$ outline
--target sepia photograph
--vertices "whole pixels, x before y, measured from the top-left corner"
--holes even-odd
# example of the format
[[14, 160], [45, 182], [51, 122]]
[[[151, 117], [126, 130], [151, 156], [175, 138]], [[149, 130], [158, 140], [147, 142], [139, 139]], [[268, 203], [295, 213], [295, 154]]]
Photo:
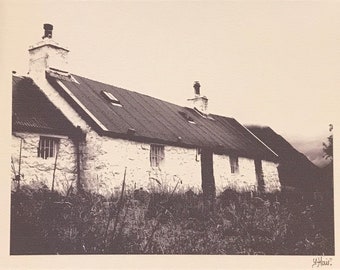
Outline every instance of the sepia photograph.
[[[195, 268], [222, 269], [245, 267], [253, 260], [280, 260], [282, 268], [301, 259], [299, 269], [331, 268], [335, 266], [336, 229], [333, 135], [337, 127], [340, 80], [340, 3], [311, 1], [90, 1], [0, 1], [2, 23], [0, 55], [4, 57], [8, 68], [3, 75], [9, 82], [3, 90], [4, 126], [8, 125], [8, 136], [4, 134], [2, 172], [4, 198], [8, 200], [5, 218], [5, 249], [10, 261], [62, 260], [66, 259], [85, 260], [76, 267], [96, 269], [102, 267], [84, 263], [89, 259], [108, 261], [119, 257], [83, 255], [125, 255], [122, 260], [156, 258], [165, 262], [172, 262], [172, 255], [179, 260], [202, 261], [216, 259], [215, 264], [201, 265]], [[177, 268], [194, 268], [181, 263]], [[261, 268], [265, 265], [255, 264], [252, 269]], [[278, 263], [269, 269], [281, 268]]]

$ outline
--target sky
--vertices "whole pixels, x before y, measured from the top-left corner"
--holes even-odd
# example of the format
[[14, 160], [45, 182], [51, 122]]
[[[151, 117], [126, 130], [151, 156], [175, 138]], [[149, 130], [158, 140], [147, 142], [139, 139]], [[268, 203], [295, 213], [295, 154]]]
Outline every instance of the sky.
[[50, 23], [54, 25], [53, 39], [70, 49], [69, 69], [72, 73], [152, 96], [181, 105], [187, 105], [186, 100], [194, 96], [193, 81], [200, 81], [202, 94], [209, 98], [209, 112], [236, 118], [240, 123], [269, 126], [284, 137], [301, 151], [308, 152], [306, 146], [322, 148], [322, 143], [329, 135], [328, 124], [336, 124], [339, 113], [340, 87], [340, 2], [332, 1], [181, 1], [40, 1], [0, 1], [1, 43], [0, 56], [8, 58], [12, 69], [25, 76], [28, 70], [28, 47], [39, 41], [43, 34], [43, 23]]

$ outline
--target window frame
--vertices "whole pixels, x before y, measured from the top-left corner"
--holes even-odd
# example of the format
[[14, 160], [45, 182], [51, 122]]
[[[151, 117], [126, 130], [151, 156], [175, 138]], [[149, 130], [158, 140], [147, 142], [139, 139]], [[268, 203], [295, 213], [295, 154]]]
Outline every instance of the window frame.
[[150, 147], [150, 167], [155, 168], [159, 168], [163, 164], [165, 156], [164, 149], [165, 148], [164, 145], [156, 144], [151, 144]]
[[38, 145], [37, 150], [37, 157], [40, 158], [46, 159], [51, 157], [55, 157], [59, 149], [60, 139], [60, 138], [53, 137], [47, 136], [40, 136]]

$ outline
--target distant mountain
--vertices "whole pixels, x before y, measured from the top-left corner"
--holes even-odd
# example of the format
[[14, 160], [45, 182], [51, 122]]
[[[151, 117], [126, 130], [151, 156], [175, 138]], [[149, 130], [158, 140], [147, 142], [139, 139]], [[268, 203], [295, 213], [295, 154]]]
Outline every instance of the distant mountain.
[[324, 158], [323, 155], [324, 155], [323, 151], [323, 147], [322, 143], [327, 140], [323, 138], [319, 138], [321, 139], [300, 140], [290, 140], [290, 142], [296, 149], [302, 153], [312, 162], [319, 167], [322, 168], [328, 165], [331, 161]]

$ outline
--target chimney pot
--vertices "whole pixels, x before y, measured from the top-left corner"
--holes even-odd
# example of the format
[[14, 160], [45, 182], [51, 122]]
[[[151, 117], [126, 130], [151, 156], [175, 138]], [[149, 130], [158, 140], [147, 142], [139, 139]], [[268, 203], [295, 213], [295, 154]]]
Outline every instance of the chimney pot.
[[200, 81], [195, 81], [193, 86], [195, 90], [195, 95], [200, 96], [200, 86], [201, 86], [199, 82]]
[[49, 24], [45, 23], [43, 29], [44, 27], [44, 34], [43, 39], [46, 38], [52, 38], [53, 25], [51, 24]]

